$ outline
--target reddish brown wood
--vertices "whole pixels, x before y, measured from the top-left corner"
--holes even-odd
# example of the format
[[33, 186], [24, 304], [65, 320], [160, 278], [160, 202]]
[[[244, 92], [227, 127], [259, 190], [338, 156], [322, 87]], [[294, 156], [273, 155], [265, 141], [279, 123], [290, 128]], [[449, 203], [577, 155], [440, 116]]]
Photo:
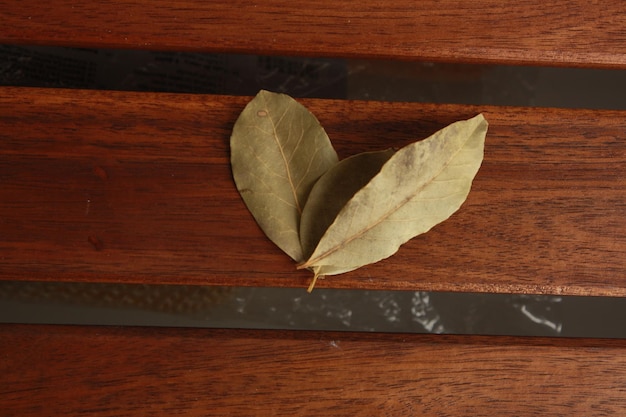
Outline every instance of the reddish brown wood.
[[[13, 88], [2, 88], [0, 98], [0, 280], [19, 280], [281, 286], [307, 286], [311, 274], [295, 270], [295, 264], [264, 236], [240, 199], [231, 176], [228, 145], [233, 123], [249, 98], [239, 97]], [[318, 287], [487, 292], [510, 292], [626, 296], [626, 161], [626, 111], [540, 109], [318, 100], [303, 101], [318, 117], [343, 157], [362, 151], [398, 147], [428, 135], [451, 122], [483, 112], [490, 123], [485, 158], [466, 203], [450, 219], [404, 245], [396, 255], [377, 264], [318, 282]]]
[[626, 407], [626, 340], [557, 339], [498, 337], [370, 334], [182, 329], [72, 327], [2, 325], [0, 329], [0, 399], [4, 415], [24, 416], [95, 415], [99, 416], [168, 415], [310, 416], [453, 415], [491, 416], [496, 415], [536, 416], [591, 415], [619, 415]]
[[615, 0], [560, 0], [547, 3], [542, 0], [504, 1], [496, 0], [476, 0], [471, 2], [455, 0], [398, 0], [390, 1], [364, 0], [327, 3], [307, 0], [268, 0], [253, 3], [242, 0], [219, 1], [189, 0], [176, 1], [156, 0], [93, 1], [87, 0], [55, 0], [43, 6], [35, 0], [1, 0], [0, 5], [0, 43], [6, 43], [147, 49], [158, 49], [321, 56], [384, 58], [463, 62], [589, 66], [626, 68], [626, 4]]

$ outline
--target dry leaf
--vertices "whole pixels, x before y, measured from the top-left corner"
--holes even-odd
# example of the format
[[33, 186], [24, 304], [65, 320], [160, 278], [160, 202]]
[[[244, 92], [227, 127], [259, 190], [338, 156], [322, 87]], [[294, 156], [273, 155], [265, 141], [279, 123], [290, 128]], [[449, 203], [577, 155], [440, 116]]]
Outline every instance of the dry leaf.
[[235, 124], [231, 137], [231, 162], [234, 179], [241, 195], [258, 224], [270, 239], [298, 263], [304, 259], [299, 236], [300, 217], [310, 191], [317, 179], [339, 161], [328, 137], [316, 118], [305, 107], [286, 95], [260, 91], [241, 113]]
[[300, 229], [300, 238], [305, 258], [310, 256], [324, 234], [347, 202], [378, 173], [383, 165], [395, 152], [391, 149], [382, 151], [362, 153], [346, 158], [327, 171], [315, 184], [310, 194], [302, 214]]
[[482, 115], [450, 125], [425, 140], [411, 144], [396, 152], [391, 150], [359, 154], [340, 162], [326, 134], [315, 117], [304, 107], [288, 96], [262, 91], [245, 108], [235, 124], [231, 138], [231, 164], [236, 185], [246, 204], [267, 236], [299, 264], [298, 268], [308, 268], [315, 273], [309, 292], [319, 276], [340, 274], [391, 256], [402, 244], [448, 218], [460, 207], [468, 195], [473, 179], [482, 163], [484, 142], [488, 124]]
[[465, 200], [469, 192], [472, 181], [482, 162], [484, 142], [488, 124], [481, 114], [471, 119], [454, 123], [422, 141], [406, 146], [393, 155], [373, 178], [348, 201], [325, 232], [310, 257], [298, 267], [312, 269], [316, 275], [332, 275], [350, 271], [388, 257], [395, 253], [401, 245], [413, 237], [427, 231], [453, 214]]

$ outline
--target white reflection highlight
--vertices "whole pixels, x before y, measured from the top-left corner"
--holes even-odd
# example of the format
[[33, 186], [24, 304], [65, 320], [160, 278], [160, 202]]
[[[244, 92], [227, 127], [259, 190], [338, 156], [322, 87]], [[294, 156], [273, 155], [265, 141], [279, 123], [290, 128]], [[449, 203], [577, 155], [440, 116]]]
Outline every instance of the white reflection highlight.
[[412, 321], [419, 323], [427, 331], [431, 333], [445, 333], [445, 328], [438, 313], [431, 303], [429, 292], [415, 292], [411, 301], [411, 311]]

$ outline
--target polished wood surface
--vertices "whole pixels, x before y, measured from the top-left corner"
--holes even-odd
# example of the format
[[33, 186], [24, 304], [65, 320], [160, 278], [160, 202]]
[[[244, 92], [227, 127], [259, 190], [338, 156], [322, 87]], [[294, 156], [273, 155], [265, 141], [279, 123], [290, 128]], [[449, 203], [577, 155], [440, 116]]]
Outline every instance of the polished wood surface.
[[[352, 416], [409, 415], [619, 415], [626, 407], [626, 341], [616, 340], [189, 329], [38, 326], [2, 324], [0, 334], [0, 414], [9, 416], [252, 415]], [[248, 98], [169, 94], [15, 88], [0, 88], [0, 280], [202, 284], [306, 287], [310, 278], [265, 238], [242, 203], [231, 178], [228, 149], [229, 131]], [[449, 220], [410, 242], [395, 257], [351, 273], [317, 282], [319, 287], [626, 296], [626, 111], [602, 111], [313, 100], [303, 100], [323, 123], [342, 157], [362, 151], [401, 146], [455, 121], [483, 111], [490, 123], [485, 159], [466, 204]], [[132, 0], [107, 2], [54, 0], [48, 3], [0, 0], [0, 43], [34, 45], [369, 58], [476, 63], [626, 68], [626, 8], [621, 1], [527, 0], [517, 2], [436, 0], [383, 2], [372, 0], [334, 2], [331, 7], [308, 1], [267, 0], [263, 2], [186, 0], [173, 2]]]
[[89, 0], [53, 0], [44, 7], [36, 0], [1, 0], [0, 5], [0, 43], [59, 45], [93, 48], [117, 48], [208, 51], [238, 53], [428, 60], [434, 61], [558, 65], [626, 68], [626, 3], [618, 0], [558, 0], [547, 3], [542, 0], [501, 1], [497, 0], [476, 0], [471, 2], [454, 0], [396, 0], [392, 1], [352, 0], [328, 3], [306, 0], [225, 1], [187, 0], [178, 1], [152, 0], [93, 1]]
[[345, 333], [183, 329], [74, 327], [1, 325], [0, 333], [0, 402], [5, 416], [55, 416], [64, 415], [129, 416], [133, 415], [240, 416], [412, 416], [428, 415], [473, 416], [513, 415], [519, 416], [620, 415], [626, 407], [626, 340], [611, 340]]
[[[15, 280], [239, 285], [306, 287], [312, 274], [294, 269], [296, 265], [263, 235], [244, 205], [233, 183], [229, 162], [229, 134], [248, 97], [14, 88], [1, 88], [0, 95], [0, 280]], [[356, 271], [319, 281], [317, 287], [625, 296], [626, 292], [626, 161], [626, 112], [343, 101], [302, 100], [318, 117], [343, 157], [362, 151], [398, 147], [425, 136], [452, 122], [483, 112], [490, 123], [484, 161], [465, 205], [447, 221], [404, 245], [394, 257]]]

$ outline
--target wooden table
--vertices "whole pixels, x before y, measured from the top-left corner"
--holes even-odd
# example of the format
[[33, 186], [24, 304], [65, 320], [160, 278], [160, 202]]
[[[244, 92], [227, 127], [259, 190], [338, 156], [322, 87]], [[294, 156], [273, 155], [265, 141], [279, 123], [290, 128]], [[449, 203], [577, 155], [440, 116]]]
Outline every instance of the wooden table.
[[[126, 328], [0, 325], [0, 403], [3, 415], [431, 415], [616, 415], [626, 409], [626, 341], [620, 340], [186, 329]], [[1, 87], [0, 92], [0, 280], [307, 287], [309, 278], [264, 237], [242, 203], [229, 176], [228, 132], [248, 98], [236, 97]], [[318, 287], [615, 296], [626, 296], [626, 224], [626, 111], [304, 100], [329, 132], [341, 155], [401, 145], [427, 135], [453, 121], [483, 112], [490, 123], [484, 162], [465, 206], [449, 220], [405, 246], [396, 256], [378, 264], [318, 283]], [[0, 1], [0, 42], [10, 44], [293, 55], [513, 65], [539, 65], [626, 69], [626, 9], [620, 1], [562, 0], [550, 3], [528, 0], [509, 5], [494, 1], [349, 1], [326, 6], [318, 2], [271, 0], [259, 3], [188, 0], [175, 2], [136, 0], [104, 2], [55, 0], [45, 4], [28, 1]]]

